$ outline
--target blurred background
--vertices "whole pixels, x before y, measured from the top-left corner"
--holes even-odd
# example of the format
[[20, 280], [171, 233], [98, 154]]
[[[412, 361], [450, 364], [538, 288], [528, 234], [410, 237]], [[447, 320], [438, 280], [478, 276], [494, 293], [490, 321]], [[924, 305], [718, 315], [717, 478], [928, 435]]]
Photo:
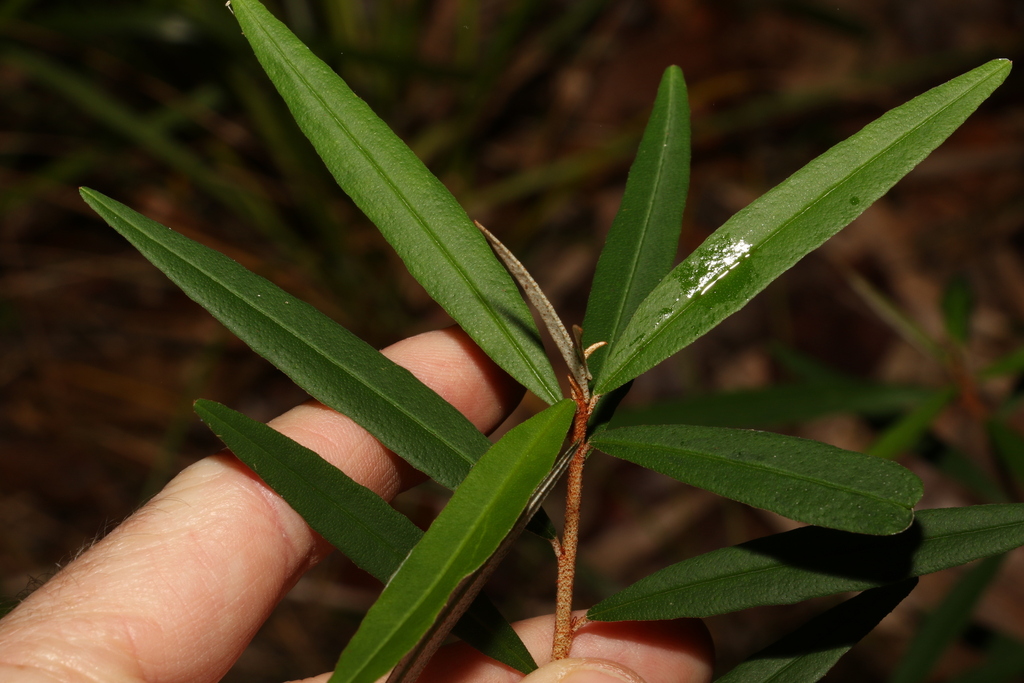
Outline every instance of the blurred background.
[[[232, 257], [319, 308], [377, 347], [448, 323], [375, 230], [342, 194], [297, 129], [221, 0], [2, 1], [0, 5], [0, 589], [7, 609], [153, 494], [177, 471], [220, 447], [190, 411], [195, 397], [215, 399], [264, 421], [304, 400], [304, 394], [188, 299], [86, 208], [76, 189], [87, 184]], [[593, 270], [664, 67], [678, 63], [687, 77], [693, 117], [693, 167], [680, 259], [737, 210], [888, 109], [994, 57], [1016, 58], [1024, 45], [1024, 2], [1009, 0], [279, 0], [266, 3], [382, 116], [477, 217], [520, 256], [568, 322], [580, 322]], [[899, 459], [926, 481], [925, 508], [1019, 499], [1024, 453], [1019, 395], [1024, 327], [1024, 97], [1019, 69], [945, 144], [845, 231], [803, 261], [716, 330], [637, 382], [626, 405], [633, 419], [770, 428]], [[829, 675], [828, 681], [1022, 681], [1024, 661], [1024, 556], [1007, 556], [991, 580], [957, 570], [924, 577], [918, 589]], [[667, 563], [791, 527], [791, 523], [595, 454], [587, 471], [578, 607], [583, 607]], [[307, 576], [286, 599], [226, 680], [278, 681], [326, 672], [381, 586], [337, 555]], [[487, 589], [511, 619], [549, 612], [553, 606], [554, 565], [545, 542], [525, 537]], [[709, 619], [723, 672], [834, 600], [759, 609]], [[915, 633], [941, 606], [950, 635], [926, 642], [924, 665], [899, 664]], [[426, 485], [401, 497], [398, 506], [424, 526], [444, 502], [441, 490]], [[520, 417], [541, 407], [527, 396]], [[559, 518], [557, 494], [547, 507]]]

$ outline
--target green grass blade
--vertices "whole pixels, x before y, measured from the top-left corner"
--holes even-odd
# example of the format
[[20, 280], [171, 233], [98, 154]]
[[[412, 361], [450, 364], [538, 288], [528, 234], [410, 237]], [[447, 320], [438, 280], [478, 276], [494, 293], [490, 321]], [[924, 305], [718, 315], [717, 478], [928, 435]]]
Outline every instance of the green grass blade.
[[[601, 341], [614, 343], [639, 304], [671, 269], [677, 251], [689, 180], [690, 152], [690, 116], [686, 84], [679, 66], [670, 66], [664, 72], [652, 112], [630, 171], [621, 205], [609, 232], [598, 263], [583, 325], [585, 346]], [[590, 371], [597, 373], [607, 351], [599, 350], [589, 359]]]
[[914, 578], [893, 585], [868, 590], [812, 619], [793, 632], [743, 662], [726, 674], [716, 679], [716, 683], [813, 683], [821, 679], [843, 655], [866, 635], [907, 596], [919, 581]]
[[80, 112], [91, 117], [140, 147], [154, 158], [186, 176], [227, 207], [245, 217], [279, 245], [299, 256], [299, 246], [282, 221], [275, 206], [264, 198], [239, 185], [230, 182], [209, 167], [155, 121], [142, 115], [100, 88], [93, 82], [73, 70], [38, 54], [9, 47], [2, 54], [2, 59], [13, 63], [74, 104]]
[[899, 412], [915, 405], [931, 395], [929, 391], [916, 387], [874, 384], [863, 382], [815, 382], [806, 384], [781, 385], [764, 389], [718, 393], [684, 400], [664, 402], [645, 407], [621, 409], [611, 421], [610, 426], [617, 427], [647, 424], [684, 424], [729, 427], [766, 427], [804, 422], [826, 415], [841, 413], [869, 415], [883, 415]]
[[885, 430], [877, 440], [867, 449], [867, 453], [876, 457], [890, 459], [899, 457], [917, 445], [927, 432], [935, 419], [957, 395], [956, 388], [947, 388], [935, 392], [916, 407]]
[[[312, 528], [357, 565], [384, 583], [388, 581], [423, 535], [422, 531], [373, 492], [353, 480], [312, 451], [270, 427], [215, 402], [199, 399], [194, 407], [197, 414], [237, 457], [255, 472], [299, 513]], [[485, 654], [525, 673], [537, 668], [531, 655], [516, 633], [493, 605], [483, 597], [478, 597], [454, 629], [455, 634]]]
[[1010, 374], [1016, 374], [1024, 371], [1024, 346], [1009, 353], [985, 368], [980, 373], [980, 377], [985, 378], [990, 378]]
[[965, 454], [949, 446], [933, 436], [929, 434], [921, 450], [921, 454], [926, 461], [941, 472], [974, 493], [981, 501], [989, 503], [1005, 503], [1010, 501], [1005, 491], [1000, 488], [986, 471]]
[[803, 522], [860, 533], [889, 535], [905, 530], [913, 520], [913, 508], [923, 493], [923, 487], [916, 475], [896, 463], [814, 441], [768, 432], [682, 425], [629, 427], [605, 430], [590, 440], [596, 449], [714, 493]]
[[341, 655], [331, 683], [371, 683], [386, 673], [419, 642], [462, 581], [484, 564], [516, 523], [535, 489], [552, 467], [574, 414], [575, 404], [565, 399], [510, 431], [481, 458], [419, 543], [412, 551], [363, 620], [357, 632]]
[[268, 359], [308, 393], [330, 407], [352, 418], [405, 460], [445, 486], [455, 488], [490, 443], [460, 412], [409, 373], [305, 302], [299, 300], [220, 253], [207, 248], [93, 190], [83, 189], [81, 194], [88, 204], [183, 290], [258, 353]]
[[988, 647], [985, 662], [978, 667], [949, 680], [949, 683], [1018, 683], [1024, 675], [1024, 645], [1017, 641], [1001, 634], [996, 634], [992, 642]]
[[970, 283], [965, 276], [961, 275], [949, 281], [943, 296], [942, 305], [945, 325], [947, 333], [951, 339], [962, 345], [967, 343], [970, 335], [970, 321], [974, 310], [975, 298]]
[[967, 626], [976, 603], [985, 589], [995, 576], [1003, 557], [999, 555], [985, 559], [962, 578], [933, 613], [928, 616], [911, 642], [908, 649], [890, 678], [890, 683], [922, 683], [947, 648]]
[[641, 304], [609, 354], [595, 383], [595, 393], [606, 393], [661, 362], [718, 324], [800, 259], [854, 219], [954, 131], [979, 104], [1003, 81], [1011, 68], [1008, 60], [995, 60], [934, 89], [889, 112], [822, 155], [731, 218], [667, 276]]
[[1003, 468], [1019, 482], [1024, 482], [1024, 437], [1001, 418], [993, 418], [986, 424], [990, 442], [996, 455], [1002, 463]]
[[957, 566], [984, 557], [1003, 553], [1024, 544], [1024, 504], [1002, 504], [919, 511], [911, 528], [896, 536], [880, 537], [812, 527], [807, 527], [707, 553], [670, 566], [648, 576], [590, 608], [588, 618], [599, 621], [642, 620], [711, 616], [756, 606], [796, 603], [807, 599], [850, 591], [860, 591]]
[[235, 0], [231, 5], [258, 59], [291, 109], [292, 114], [344, 191], [349, 195], [397, 251], [411, 273], [429, 293], [502, 368], [545, 401], [555, 403], [561, 392], [531, 315], [511, 278], [453, 196], [413, 153], [338, 76], [256, 0]]

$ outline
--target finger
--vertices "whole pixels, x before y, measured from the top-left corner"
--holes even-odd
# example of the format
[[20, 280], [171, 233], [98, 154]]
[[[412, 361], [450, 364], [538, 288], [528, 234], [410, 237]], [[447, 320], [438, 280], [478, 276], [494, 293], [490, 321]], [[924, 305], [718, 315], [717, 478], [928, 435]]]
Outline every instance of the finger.
[[[590, 622], [576, 633], [570, 654], [575, 659], [611, 661], [634, 672], [646, 683], [708, 683], [713, 663], [713, 648], [709, 634], [700, 619], [682, 620], [642, 622]], [[512, 683], [522, 680], [522, 675], [472, 649], [464, 643], [458, 643], [440, 651], [421, 676], [420, 683], [458, 682], [463, 683]], [[544, 616], [515, 623], [515, 628], [539, 664], [549, 664], [554, 625], [552, 616]], [[567, 675], [557, 666], [536, 679], [526, 679], [531, 683], [546, 683], [562, 680], [553, 674]]]
[[[202, 460], [180, 474], [148, 504], [26, 600], [0, 623], [0, 681], [36, 680], [75, 681], [214, 681], [226, 672], [276, 604], [298, 577], [327, 551], [326, 545], [287, 504], [233, 457], [222, 455]], [[421, 335], [390, 347], [385, 352], [459, 408], [481, 429], [492, 430], [513, 406], [519, 389], [459, 331], [453, 329]], [[316, 451], [386, 498], [418, 479], [416, 474], [349, 420], [316, 404], [303, 405], [275, 421], [273, 426]]]
[[[542, 668], [527, 677], [485, 656], [461, 642], [441, 648], [419, 678], [418, 683], [660, 683], [707, 683], [711, 681], [714, 659], [713, 644], [704, 623], [696, 619], [643, 622], [591, 622], [577, 632], [569, 659], [550, 662], [551, 641], [553, 634], [553, 617], [549, 615], [512, 624]], [[330, 674], [325, 674], [302, 683], [326, 683]]]

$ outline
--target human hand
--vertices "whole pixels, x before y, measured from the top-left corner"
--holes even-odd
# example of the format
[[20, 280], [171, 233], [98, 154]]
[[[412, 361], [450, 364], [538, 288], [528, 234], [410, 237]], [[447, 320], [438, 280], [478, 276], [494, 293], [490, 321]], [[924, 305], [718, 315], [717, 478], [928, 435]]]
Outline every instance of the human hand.
[[[193, 683], [219, 680], [236, 660], [272, 610], [305, 571], [325, 557], [332, 549], [278, 496], [236, 458], [224, 453], [204, 459], [183, 471], [140, 510], [51, 579], [0, 622], [0, 680], [9, 683], [50, 683], [151, 681]], [[694, 619], [668, 622], [590, 623], [577, 633], [571, 659], [546, 665], [526, 678], [461, 643], [442, 648], [420, 678], [423, 683], [594, 683], [619, 680], [653, 683], [708, 683], [711, 672], [711, 644], [703, 625]], [[498, 426], [516, 404], [521, 390], [460, 331], [454, 328], [409, 338], [383, 351], [463, 412], [479, 428], [486, 431]], [[424, 478], [349, 419], [313, 402], [295, 408], [269, 424], [311, 449], [387, 500]], [[549, 615], [513, 625], [540, 664], [547, 661], [554, 621]], [[327, 681], [328, 674], [310, 680]]]

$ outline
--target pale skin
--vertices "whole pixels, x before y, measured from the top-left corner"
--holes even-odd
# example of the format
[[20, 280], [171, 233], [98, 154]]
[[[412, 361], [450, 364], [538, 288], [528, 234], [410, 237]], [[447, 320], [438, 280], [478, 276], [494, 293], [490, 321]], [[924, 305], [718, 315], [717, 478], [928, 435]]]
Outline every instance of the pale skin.
[[[8, 683], [63, 683], [210, 682], [219, 680], [235, 661], [276, 604], [306, 570], [324, 558], [332, 549], [279, 497], [230, 454], [222, 453], [202, 460], [179, 474], [158, 496], [62, 570], [0, 622], [0, 679]], [[419, 680], [423, 683], [582, 683], [615, 680], [652, 683], [707, 683], [711, 677], [712, 647], [706, 631], [698, 620], [588, 625], [578, 632], [569, 658], [545, 666], [527, 678], [459, 643], [440, 650]], [[514, 407], [522, 391], [459, 330], [452, 328], [403, 340], [383, 351], [463, 412], [482, 431], [492, 430]], [[270, 425], [308, 447], [387, 500], [423, 478], [347, 418], [312, 402], [298, 407], [273, 420]], [[548, 662], [553, 622], [549, 615], [514, 624], [540, 665]], [[310, 681], [327, 681], [327, 673]]]

